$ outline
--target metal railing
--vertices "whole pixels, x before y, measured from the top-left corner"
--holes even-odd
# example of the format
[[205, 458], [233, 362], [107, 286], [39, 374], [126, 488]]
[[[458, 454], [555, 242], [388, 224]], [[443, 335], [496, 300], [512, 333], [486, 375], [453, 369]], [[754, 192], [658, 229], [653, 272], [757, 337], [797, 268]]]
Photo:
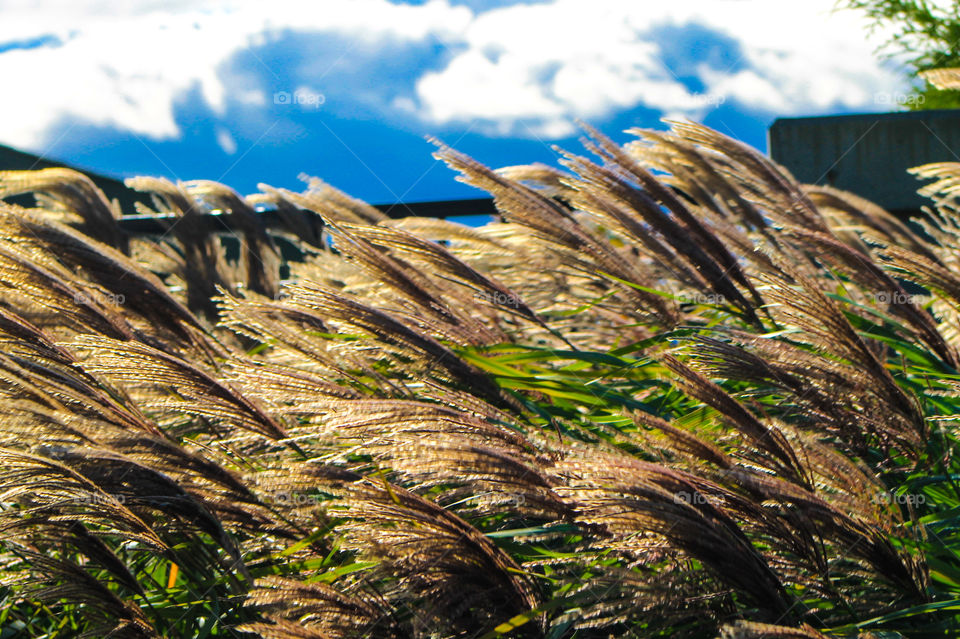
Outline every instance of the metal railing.
[[[391, 218], [416, 217], [448, 218], [474, 216], [492, 216], [498, 214], [491, 198], [469, 199], [379, 204], [373, 206]], [[119, 220], [120, 228], [133, 235], [162, 235], [176, 222], [177, 216], [170, 214], [139, 214], [135, 215], [125, 215]], [[205, 230], [212, 233], [224, 232], [232, 229], [230, 212], [212, 212], [203, 214], [202, 218]], [[266, 229], [282, 228], [286, 223], [279, 214], [271, 210], [259, 212], [259, 218]], [[319, 227], [322, 223], [318, 216], [309, 216]]]

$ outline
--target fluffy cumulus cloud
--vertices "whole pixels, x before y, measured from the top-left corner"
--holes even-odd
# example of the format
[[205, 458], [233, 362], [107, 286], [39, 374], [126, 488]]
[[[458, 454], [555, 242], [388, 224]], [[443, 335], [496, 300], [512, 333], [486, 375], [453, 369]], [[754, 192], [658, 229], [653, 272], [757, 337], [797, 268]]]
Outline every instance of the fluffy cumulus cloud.
[[[298, 33], [349, 38], [356, 47], [379, 43], [418, 42], [430, 37], [442, 39], [462, 30], [472, 16], [471, 10], [436, 1], [423, 6], [394, 5], [386, 0], [326, 0], [318, 4], [282, 0], [235, 2], [165, 2], [138, 0], [120, 3], [77, 0], [73, 2], [23, 0], [0, 3], [0, 75], [12, 93], [3, 102], [0, 141], [29, 148], [42, 144], [50, 127], [72, 121], [120, 129], [158, 140], [180, 135], [175, 116], [175, 107], [188, 91], [197, 90], [214, 114], [223, 114], [229, 101], [254, 105], [272, 102], [261, 87], [286, 73], [279, 61], [263, 62], [257, 53]], [[229, 61], [238, 55], [248, 58], [247, 74], [229, 73]], [[344, 60], [321, 61], [332, 67]], [[292, 93], [300, 84], [292, 84], [287, 89]]]
[[298, 109], [323, 109], [340, 117], [371, 117], [399, 123], [414, 121], [425, 127], [471, 128], [489, 135], [559, 138], [570, 134], [575, 118], [599, 119], [642, 106], [669, 116], [701, 117], [722, 103], [738, 103], [747, 111], [783, 114], [815, 113], [835, 109], [877, 109], [874, 93], [904, 88], [899, 72], [877, 62], [874, 50], [883, 37], [865, 38], [863, 18], [851, 12], [831, 13], [834, 0], [690, 0], [668, 3], [631, 0], [560, 0], [520, 3], [431, 0], [414, 6], [386, 0], [329, 0], [309, 4], [294, 0], [198, 2], [0, 0], [0, 75], [9, 91], [0, 108], [0, 142], [37, 150], [68, 133], [71, 123], [111, 128], [151, 139], [175, 139], [183, 134], [179, 109], [188, 95], [197, 96], [217, 124], [215, 139], [228, 155], [238, 150], [230, 120], [234, 112], [273, 112], [285, 105], [279, 91]]
[[[517, 127], [530, 129], [529, 121], [548, 136], [570, 132], [573, 117], [595, 118], [640, 105], [674, 116], [697, 117], [725, 102], [736, 101], [747, 109], [788, 115], [837, 109], [874, 108], [874, 92], [902, 88], [903, 78], [898, 71], [876, 61], [875, 48], [885, 39], [882, 32], [866, 38], [862, 16], [849, 11], [833, 12], [834, 0], [761, 0], [690, 0], [662, 3], [610, 0], [586, 3], [581, 0], [558, 0], [549, 4], [509, 7], [475, 16], [463, 36], [467, 46], [442, 70], [423, 75], [416, 88], [427, 115], [440, 122], [480, 120], [495, 130], [516, 132]], [[701, 48], [683, 36], [685, 30], [697, 32]], [[730, 52], [732, 43], [734, 55], [712, 56], [717, 50]]]

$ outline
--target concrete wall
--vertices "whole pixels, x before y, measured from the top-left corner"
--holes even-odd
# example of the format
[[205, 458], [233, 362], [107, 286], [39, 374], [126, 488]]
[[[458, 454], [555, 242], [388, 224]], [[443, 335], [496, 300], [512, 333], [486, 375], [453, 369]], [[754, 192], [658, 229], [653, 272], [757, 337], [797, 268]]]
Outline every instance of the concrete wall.
[[960, 110], [927, 111], [777, 119], [768, 130], [768, 146], [772, 159], [785, 166], [800, 182], [834, 186], [863, 196], [890, 210], [902, 212], [918, 211], [928, 201], [915, 194], [916, 190], [926, 183], [907, 173], [908, 168], [933, 162], [960, 162]]

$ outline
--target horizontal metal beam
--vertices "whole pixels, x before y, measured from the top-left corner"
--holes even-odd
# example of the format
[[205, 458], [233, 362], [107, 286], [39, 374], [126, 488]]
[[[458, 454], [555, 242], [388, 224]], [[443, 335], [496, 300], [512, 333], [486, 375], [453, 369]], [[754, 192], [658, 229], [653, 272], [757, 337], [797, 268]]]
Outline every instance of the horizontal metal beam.
[[[372, 205], [391, 218], [418, 217], [448, 218], [466, 216], [486, 216], [497, 215], [497, 211], [491, 198], [415, 202], [404, 202]], [[162, 235], [177, 221], [177, 216], [170, 214], [124, 215], [119, 222], [122, 229], [134, 235]], [[211, 212], [202, 216], [202, 222], [207, 232], [228, 232], [232, 230], [231, 215], [225, 212]], [[267, 229], [284, 227], [284, 221], [275, 211], [268, 210], [258, 213], [262, 222]], [[316, 220], [319, 225], [320, 220], [317, 215]]]
[[432, 201], [372, 205], [391, 218], [420, 217], [445, 218], [463, 216], [486, 215], [497, 215], [498, 213], [492, 198], [475, 198], [471, 199]]

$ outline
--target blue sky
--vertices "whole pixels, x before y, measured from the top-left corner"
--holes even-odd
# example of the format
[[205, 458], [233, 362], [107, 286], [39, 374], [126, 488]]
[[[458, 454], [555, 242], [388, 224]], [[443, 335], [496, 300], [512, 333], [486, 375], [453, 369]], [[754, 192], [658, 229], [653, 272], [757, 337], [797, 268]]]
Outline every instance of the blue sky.
[[254, 0], [210, 2], [0, 0], [0, 74], [9, 90], [0, 103], [0, 143], [120, 177], [147, 174], [183, 180], [214, 178], [248, 194], [260, 183], [301, 190], [300, 173], [310, 174], [371, 203], [480, 196], [432, 158], [425, 136], [435, 136], [491, 166], [556, 162], [555, 146], [578, 150], [576, 119], [583, 119], [622, 142], [628, 127], [663, 128], [661, 117], [686, 118], [702, 122], [765, 151], [765, 131], [775, 117], [888, 110], [909, 88], [901, 69], [878, 60], [875, 51], [885, 34], [867, 36], [862, 16], [849, 11], [833, 12], [834, 0], [542, 0], [537, 2], [465, 0], [392, 1], [388, 0]]

